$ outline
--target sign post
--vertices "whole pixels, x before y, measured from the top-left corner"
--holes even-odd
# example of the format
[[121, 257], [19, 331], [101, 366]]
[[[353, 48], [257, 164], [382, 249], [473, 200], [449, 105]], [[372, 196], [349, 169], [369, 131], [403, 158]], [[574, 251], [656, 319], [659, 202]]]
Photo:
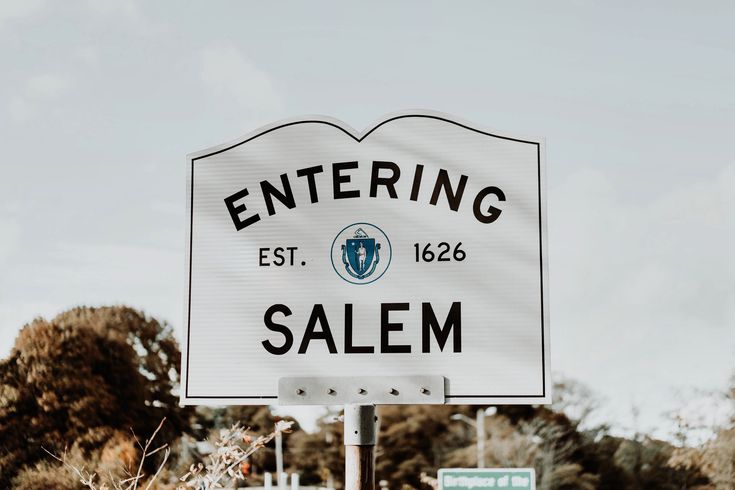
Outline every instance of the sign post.
[[541, 404], [550, 402], [548, 301], [546, 247], [545, 174], [543, 140], [486, 130], [448, 115], [424, 110], [389, 115], [361, 133], [328, 116], [298, 118], [268, 125], [238, 140], [189, 155], [187, 162], [187, 281], [181, 400], [183, 404], [218, 404], [345, 405], [347, 470], [358, 489], [373, 484], [374, 404]]
[[375, 405], [346, 405], [344, 412], [345, 476], [345, 490], [374, 490], [375, 484], [374, 449], [377, 435], [377, 417], [375, 411]]

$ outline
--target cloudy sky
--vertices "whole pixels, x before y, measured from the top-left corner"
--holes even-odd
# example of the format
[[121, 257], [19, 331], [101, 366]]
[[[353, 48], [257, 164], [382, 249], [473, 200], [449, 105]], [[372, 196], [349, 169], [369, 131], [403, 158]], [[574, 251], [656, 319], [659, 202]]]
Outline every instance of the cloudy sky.
[[[387, 112], [413, 108], [437, 109], [506, 132], [545, 136], [547, 141], [553, 371], [586, 383], [607, 400], [604, 415], [619, 427], [663, 431], [663, 412], [676, 406], [694, 390], [722, 390], [735, 369], [735, 157], [732, 146], [735, 123], [735, 9], [730, 2], [609, 2], [607, 6], [579, 1], [544, 3], [501, 2], [277, 2], [176, 2], [7, 0], [0, 3], [0, 142], [0, 355], [8, 354], [18, 329], [36, 316], [50, 317], [74, 305], [130, 304], [180, 327], [184, 286], [184, 218], [185, 154], [235, 138], [272, 120], [303, 114], [327, 114], [361, 129]], [[633, 405], [642, 413], [636, 423], [630, 415]]]

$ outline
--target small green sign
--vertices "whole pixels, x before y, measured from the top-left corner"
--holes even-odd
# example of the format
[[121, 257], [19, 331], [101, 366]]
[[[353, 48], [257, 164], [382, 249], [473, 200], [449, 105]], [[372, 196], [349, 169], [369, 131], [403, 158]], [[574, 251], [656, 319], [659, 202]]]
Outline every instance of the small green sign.
[[493, 489], [535, 490], [535, 470], [531, 468], [484, 468], [474, 469], [452, 468], [450, 469], [440, 469], [438, 474], [439, 490], [460, 490]]

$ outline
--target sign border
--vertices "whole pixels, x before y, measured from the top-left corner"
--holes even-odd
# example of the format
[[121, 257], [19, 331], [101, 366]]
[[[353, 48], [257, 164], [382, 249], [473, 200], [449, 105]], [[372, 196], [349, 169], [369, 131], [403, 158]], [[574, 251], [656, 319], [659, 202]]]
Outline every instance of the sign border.
[[207, 400], [213, 402], [239, 400], [262, 400], [267, 403], [278, 399], [278, 395], [189, 395], [189, 346], [191, 338], [191, 293], [193, 258], [193, 219], [195, 162], [230, 150], [279, 129], [300, 124], [322, 124], [334, 127], [359, 143], [379, 128], [396, 120], [408, 118], [419, 118], [439, 120], [487, 136], [536, 146], [537, 162], [537, 184], [539, 227], [540, 294], [541, 308], [541, 353], [542, 389], [541, 394], [489, 395], [476, 394], [446, 395], [446, 400], [457, 399], [469, 400], [476, 399], [491, 399], [498, 404], [526, 404], [519, 399], [537, 400], [539, 404], [550, 403], [551, 395], [549, 358], [547, 354], [550, 349], [548, 307], [548, 292], [545, 286], [548, 282], [548, 264], [543, 260], [547, 255], [547, 244], [543, 239], [547, 230], [546, 215], [546, 200], [545, 150], [545, 139], [503, 135], [496, 131], [479, 129], [476, 125], [445, 113], [428, 110], [413, 110], [386, 114], [364, 132], [358, 132], [340, 120], [327, 116], [305, 116], [292, 118], [272, 123], [259, 128], [238, 139], [187, 155], [187, 212], [189, 219], [189, 225], [186, 231], [186, 282], [187, 286], [184, 315], [186, 322], [185, 344], [182, 349], [182, 361], [181, 372], [183, 391], [180, 404], [185, 405], [194, 400]]

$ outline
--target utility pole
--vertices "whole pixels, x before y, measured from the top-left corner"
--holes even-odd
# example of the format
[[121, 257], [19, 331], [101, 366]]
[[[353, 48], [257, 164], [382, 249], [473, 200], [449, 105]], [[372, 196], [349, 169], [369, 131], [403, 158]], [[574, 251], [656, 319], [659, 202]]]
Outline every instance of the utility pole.
[[485, 442], [486, 437], [485, 426], [485, 416], [488, 415], [493, 416], [497, 411], [497, 407], [489, 407], [486, 409], [478, 409], [476, 413], [476, 418], [474, 421], [470, 418], [462, 414], [453, 414], [449, 419], [454, 420], [462, 421], [475, 428], [476, 432], [477, 462], [477, 468], [485, 468]]
[[485, 468], [485, 426], [484, 422], [485, 416], [485, 410], [481, 408], [477, 410], [476, 417], [477, 448], [477, 468]]
[[375, 405], [346, 405], [344, 411], [345, 474], [345, 490], [375, 490], [374, 448], [376, 443], [377, 429], [377, 418], [375, 414]]

